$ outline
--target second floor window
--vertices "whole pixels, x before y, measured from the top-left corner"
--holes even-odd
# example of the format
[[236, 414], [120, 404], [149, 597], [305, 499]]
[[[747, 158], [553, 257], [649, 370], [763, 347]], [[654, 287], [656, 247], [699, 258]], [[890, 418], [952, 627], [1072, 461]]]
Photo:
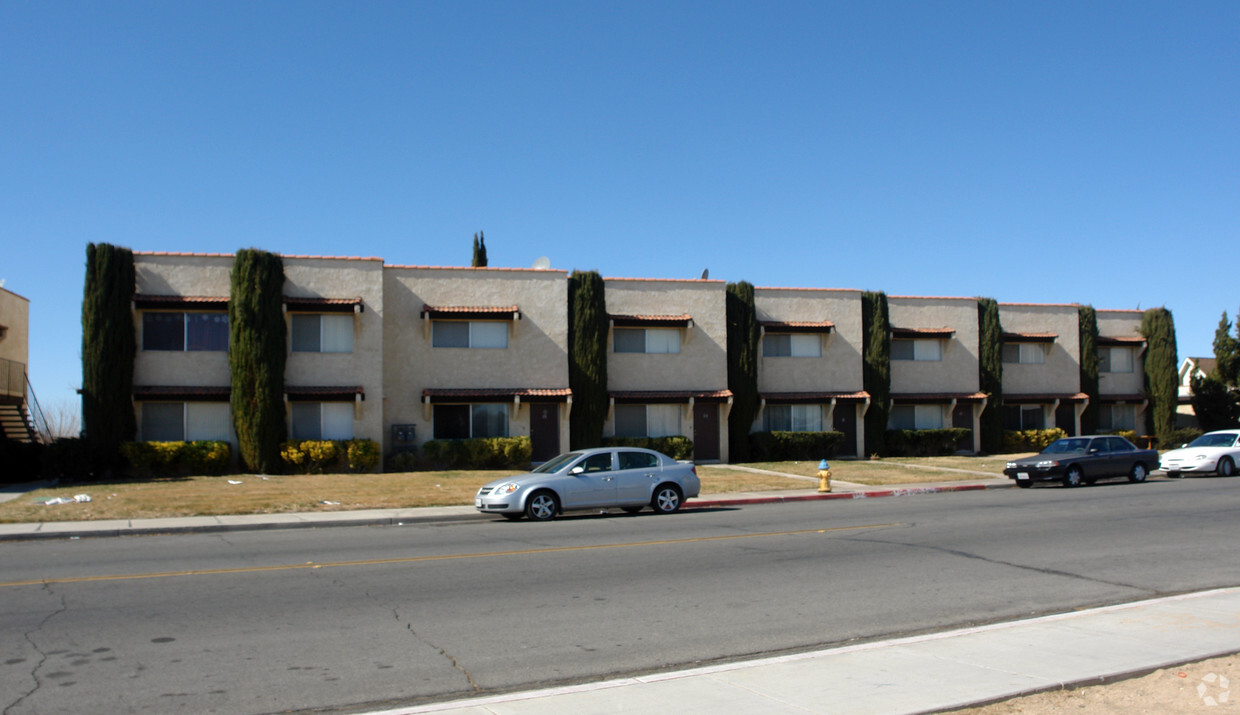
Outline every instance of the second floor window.
[[142, 349], [148, 351], [227, 351], [229, 338], [228, 318], [226, 313], [145, 312], [143, 316]]
[[508, 347], [508, 323], [493, 321], [434, 321], [432, 325], [432, 346], [438, 348], [449, 348], [502, 349]]
[[291, 342], [292, 352], [353, 353], [353, 335], [354, 319], [351, 314], [340, 315], [324, 314], [293, 314], [291, 322]]
[[680, 353], [681, 339], [680, 330], [675, 328], [616, 328], [613, 332], [613, 352], [620, 353], [675, 354]]
[[918, 361], [942, 361], [942, 341], [935, 339], [892, 339], [890, 349], [890, 360]]
[[821, 338], [815, 334], [768, 334], [763, 337], [763, 357], [821, 357]]
[[1134, 371], [1133, 349], [1126, 347], [1103, 347], [1098, 349], [1098, 368], [1100, 373], [1130, 373]]
[[1004, 343], [1002, 347], [1002, 362], [1012, 364], [1043, 364], [1045, 360], [1045, 347], [1038, 343]]

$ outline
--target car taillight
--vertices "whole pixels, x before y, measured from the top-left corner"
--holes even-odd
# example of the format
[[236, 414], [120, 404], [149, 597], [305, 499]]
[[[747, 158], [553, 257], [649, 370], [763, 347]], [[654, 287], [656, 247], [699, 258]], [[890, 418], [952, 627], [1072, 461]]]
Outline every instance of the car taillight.
[[698, 476], [696, 470], [696, 465], [692, 465], [691, 467], [691, 471], [695, 477]]

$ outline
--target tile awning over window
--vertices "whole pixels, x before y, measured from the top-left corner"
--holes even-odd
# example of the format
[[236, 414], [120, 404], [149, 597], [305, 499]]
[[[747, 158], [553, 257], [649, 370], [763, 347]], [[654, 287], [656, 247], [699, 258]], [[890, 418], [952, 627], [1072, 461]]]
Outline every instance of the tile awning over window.
[[1052, 333], [1012, 332], [1003, 332], [1001, 338], [1003, 342], [1010, 343], [1054, 343], [1059, 335]]
[[948, 402], [954, 400], [958, 402], [979, 402], [988, 398], [985, 393], [978, 392], [974, 393], [894, 393], [889, 396], [893, 401], [908, 404], [926, 404]]
[[286, 310], [291, 312], [338, 313], [364, 312], [364, 304], [361, 297], [345, 298], [299, 297], [284, 296], [283, 300]]
[[777, 333], [829, 333], [835, 328], [834, 323], [830, 321], [758, 321], [758, 324], [768, 332]]
[[870, 398], [870, 394], [865, 391], [852, 392], [780, 392], [760, 393], [759, 398], [770, 404], [810, 404], [827, 403], [833, 400], [840, 402], [853, 402], [858, 403], [863, 402]]
[[610, 391], [608, 395], [618, 403], [674, 403], [687, 402], [691, 398], [698, 402], [725, 402], [734, 395], [729, 389], [710, 391], [696, 391], [692, 390], [678, 391]]
[[527, 401], [544, 402], [564, 402], [572, 395], [571, 388], [563, 388], [428, 388], [423, 390], [423, 397], [434, 403], [459, 402], [477, 402], [501, 400], [505, 401], [520, 397]]
[[1141, 403], [1150, 399], [1145, 395], [1137, 393], [1133, 394], [1125, 394], [1099, 395], [1099, 401], [1106, 403]]
[[170, 295], [135, 295], [133, 299], [134, 307], [140, 310], [190, 310], [194, 309], [216, 311], [222, 311], [227, 309], [229, 300], [228, 296], [192, 296]]
[[693, 322], [691, 315], [686, 313], [673, 315], [631, 314], [609, 314], [608, 317], [614, 327], [668, 327], [689, 328]]
[[1097, 345], [1114, 346], [1143, 346], [1146, 342], [1145, 338], [1140, 336], [1121, 337], [1117, 336], [1099, 336], [1097, 340]]
[[133, 400], [138, 401], [164, 401], [211, 402], [228, 401], [230, 397], [230, 386], [134, 386], [133, 391]]
[[1002, 394], [1003, 404], [1037, 404], [1053, 402], [1057, 400], [1061, 402], [1082, 402], [1088, 400], [1089, 396], [1084, 393], [1045, 393], [1023, 394]]
[[937, 328], [904, 328], [892, 327], [892, 337], [904, 339], [913, 338], [925, 338], [948, 339], [952, 338], [955, 334], [955, 330], [949, 327]]
[[289, 402], [327, 402], [354, 401], [360, 396], [364, 401], [365, 397], [363, 386], [296, 386], [286, 385], [283, 391]]
[[434, 306], [423, 304], [421, 311], [421, 318], [426, 319], [475, 320], [521, 320], [521, 314], [517, 305], [501, 306]]

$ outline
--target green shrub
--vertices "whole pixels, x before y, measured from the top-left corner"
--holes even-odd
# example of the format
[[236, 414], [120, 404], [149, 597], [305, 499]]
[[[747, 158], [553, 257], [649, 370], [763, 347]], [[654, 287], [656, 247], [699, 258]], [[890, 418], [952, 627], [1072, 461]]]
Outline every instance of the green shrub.
[[353, 472], [373, 472], [380, 461], [380, 453], [379, 446], [375, 441], [366, 439], [354, 439], [345, 442], [345, 448], [349, 470]]
[[344, 471], [346, 459], [346, 452], [342, 442], [327, 440], [284, 441], [280, 446], [280, 457], [286, 471], [305, 474]]
[[1138, 443], [1138, 439], [1136, 431], [1132, 430], [1116, 430], [1099, 434], [1103, 434], [1115, 435], [1123, 437], [1134, 444], [1134, 445]]
[[522, 468], [528, 466], [532, 452], [532, 443], [529, 437], [510, 437], [482, 438], [460, 440], [429, 440], [422, 445], [422, 452], [426, 463], [437, 469], [489, 469]]
[[41, 464], [44, 446], [37, 442], [22, 443], [10, 440], [0, 439], [0, 465], [4, 465], [0, 472], [0, 483], [16, 483], [35, 480], [41, 475]]
[[885, 435], [886, 456], [944, 456], [954, 454], [958, 449], [958, 443], [971, 434], [971, 430], [963, 428], [946, 428], [927, 430], [888, 430]]
[[416, 451], [411, 450], [400, 452], [390, 457], [387, 461], [385, 471], [390, 472], [406, 472], [415, 471], [419, 465], [419, 459]]
[[167, 442], [127, 442], [120, 445], [121, 453], [139, 474], [150, 476], [167, 477], [198, 475], [216, 475], [225, 473], [231, 466], [231, 448], [228, 442], [218, 441], [171, 441]]
[[1160, 440], [1158, 446], [1159, 449], [1175, 449], [1192, 442], [1204, 433], [1201, 429], [1190, 427], [1186, 427], [1173, 430]]
[[751, 458], [756, 461], [813, 460], [834, 458], [846, 435], [839, 431], [807, 432], [769, 431], [749, 434]]
[[1056, 440], [1067, 437], [1067, 433], [1058, 427], [1049, 429], [1014, 431], [1004, 431], [1003, 436], [1003, 449], [1005, 453], [1020, 452], [1040, 452], [1048, 445]]
[[77, 438], [61, 438], [44, 447], [41, 462], [41, 472], [44, 479], [67, 481], [86, 481], [94, 476], [93, 466], [99, 461], [92, 455], [92, 446], [86, 440]]
[[678, 460], [688, 460], [693, 458], [694, 443], [687, 436], [667, 436], [642, 438], [628, 437], [603, 437], [603, 446], [612, 447], [634, 447], [654, 450]]

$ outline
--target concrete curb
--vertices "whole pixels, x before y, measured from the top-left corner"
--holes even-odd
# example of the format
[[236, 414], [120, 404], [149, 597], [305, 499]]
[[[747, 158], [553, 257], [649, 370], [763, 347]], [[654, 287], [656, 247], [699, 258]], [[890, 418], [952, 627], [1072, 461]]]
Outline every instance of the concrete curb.
[[1011, 484], [976, 484], [935, 487], [915, 487], [853, 492], [843, 492], [807, 495], [781, 496], [770, 496], [747, 498], [686, 501], [684, 509], [715, 508], [736, 505], [746, 505], [827, 500], [880, 498], [884, 497], [924, 495], [929, 494], [1008, 488], [1012, 488]]

